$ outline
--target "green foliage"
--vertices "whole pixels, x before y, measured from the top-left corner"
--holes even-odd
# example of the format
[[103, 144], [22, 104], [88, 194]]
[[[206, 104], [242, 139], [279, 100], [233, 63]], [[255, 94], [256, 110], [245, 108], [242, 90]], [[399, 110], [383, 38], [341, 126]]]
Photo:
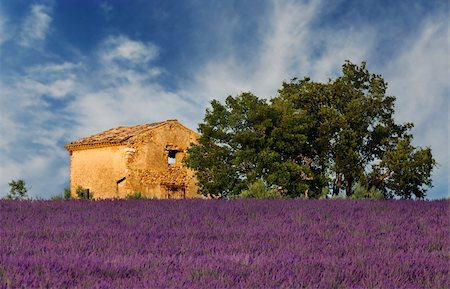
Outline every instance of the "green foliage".
[[135, 193], [127, 194], [125, 198], [128, 199], [146, 199], [146, 197], [142, 194], [140, 193], [142, 192], [133, 192]]
[[65, 187], [67, 188], [64, 188], [63, 194], [63, 198], [66, 199], [70, 199], [72, 198], [71, 191], [69, 187]]
[[384, 199], [384, 194], [378, 189], [374, 187], [371, 187], [370, 189], [359, 182], [358, 182], [354, 184], [353, 189], [353, 193], [351, 197], [353, 199], [375, 199], [379, 200], [380, 199]]
[[248, 189], [242, 191], [239, 195], [240, 198], [251, 198], [266, 199], [281, 198], [281, 194], [277, 192], [274, 188], [269, 188], [263, 180], [259, 179], [253, 183], [248, 186]]
[[282, 187], [288, 194], [293, 196], [302, 195], [307, 188], [304, 180], [309, 173], [309, 167], [304, 165], [300, 151], [306, 140], [300, 132], [301, 126], [291, 126], [296, 123], [304, 116], [293, 115], [292, 119], [283, 118], [284, 107], [276, 107], [249, 93], [243, 93], [236, 97], [228, 96], [224, 104], [215, 100], [211, 102], [211, 109], [207, 109], [204, 122], [199, 125], [200, 137], [197, 144], [193, 144], [188, 151], [188, 155], [185, 159], [185, 164], [195, 170], [200, 190], [204, 195], [215, 197], [238, 195], [251, 184], [261, 178], [269, 185], [276, 185]]
[[353, 184], [364, 177], [366, 167], [374, 161], [381, 158], [386, 150], [390, 148], [395, 140], [404, 135], [412, 124], [396, 125], [393, 119], [395, 97], [385, 95], [387, 85], [381, 76], [369, 73], [364, 62], [360, 66], [347, 62], [342, 67], [342, 75], [335, 80], [331, 80], [327, 83], [319, 83], [313, 82], [308, 78], [288, 83], [284, 83], [278, 98], [280, 102], [293, 107], [294, 111], [301, 111], [310, 117], [306, 134], [308, 139], [309, 151], [313, 160], [312, 164], [317, 174], [333, 177], [333, 194], [337, 195], [344, 189], [347, 195], [351, 197]]
[[[64, 193], [60, 194], [54, 195], [49, 198], [52, 200], [67, 200], [72, 198], [70, 188], [66, 187], [63, 192]], [[80, 194], [82, 194], [81, 191]]]
[[431, 172], [436, 163], [432, 156], [430, 148], [416, 148], [412, 146], [410, 136], [399, 141], [395, 147], [387, 151], [384, 155], [378, 170], [379, 176], [381, 175], [384, 180], [383, 188], [392, 195], [398, 196], [402, 198], [409, 199], [413, 196], [420, 199], [425, 197], [426, 193], [426, 186], [432, 187]]
[[10, 192], [6, 195], [6, 199], [19, 200], [27, 199], [29, 198], [27, 193], [28, 189], [26, 187], [24, 179], [20, 179], [16, 181], [15, 180], [11, 180], [8, 184], [10, 188]]
[[211, 103], [211, 109], [207, 109], [204, 122], [199, 125], [201, 136], [197, 144], [193, 144], [188, 151], [188, 155], [185, 159], [185, 164], [197, 172], [196, 176], [199, 184], [200, 191], [205, 195], [215, 197], [237, 195], [250, 184], [268, 172], [263, 164], [265, 158], [273, 157], [272, 152], [268, 148], [268, 134], [271, 128], [271, 120], [273, 112], [265, 100], [260, 99], [249, 93], [244, 93], [236, 97], [227, 97], [224, 104], [214, 100]]
[[191, 145], [184, 163], [195, 171], [201, 193], [214, 197], [237, 195], [260, 178], [270, 187], [279, 187], [285, 196], [323, 198], [325, 188], [332, 188], [332, 195], [344, 194], [348, 197], [352, 197], [358, 182], [367, 184], [367, 192], [358, 191], [356, 198], [366, 195], [378, 198], [381, 191], [386, 199], [395, 196], [409, 198], [413, 195], [419, 199], [425, 196], [427, 187], [431, 186], [430, 174], [436, 164], [429, 149], [414, 148], [409, 141], [412, 137], [410, 133], [412, 123], [396, 124], [393, 117], [395, 97], [386, 95], [387, 84], [381, 76], [369, 73], [364, 62], [359, 66], [347, 61], [342, 67], [342, 76], [324, 83], [314, 82], [308, 77], [283, 83], [278, 95], [269, 102], [250, 93], [227, 97], [223, 104], [214, 99], [206, 112], [203, 122], [199, 124], [200, 137], [198, 143]]
[[76, 194], [79, 199], [84, 199], [86, 200], [93, 199], [93, 192], [92, 192], [88, 189], [81, 187], [83, 186], [78, 186], [76, 190]]
[[52, 200], [63, 200], [63, 196], [58, 194], [59, 195], [54, 195], [49, 198]]
[[347, 197], [345, 193], [341, 192], [340, 193], [336, 195], [332, 195], [331, 199], [338, 200], [342, 200], [340, 199], [344, 200], [348, 198]]

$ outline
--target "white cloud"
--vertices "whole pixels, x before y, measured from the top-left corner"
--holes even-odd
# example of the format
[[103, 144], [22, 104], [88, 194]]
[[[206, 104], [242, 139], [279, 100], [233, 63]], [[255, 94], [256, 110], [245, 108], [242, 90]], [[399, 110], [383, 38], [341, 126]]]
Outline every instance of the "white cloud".
[[0, 133], [3, 137], [0, 142], [0, 194], [4, 194], [7, 190], [7, 183], [12, 179], [24, 178], [28, 186], [32, 186], [30, 192], [34, 196], [47, 196], [51, 193], [57, 193], [57, 189], [67, 185], [67, 153], [61, 144], [70, 132], [66, 127], [72, 122], [68, 120], [70, 113], [59, 107], [52, 105], [48, 97], [61, 100], [68, 94], [76, 96], [78, 92], [76, 83], [78, 75], [82, 75], [82, 67], [78, 64], [64, 62], [62, 63], [50, 63], [29, 67], [22, 76], [4, 75], [0, 80], [1, 102], [1, 118]]
[[158, 48], [152, 44], [132, 40], [124, 36], [108, 37], [100, 46], [98, 53], [101, 57], [101, 61], [98, 65], [96, 70], [89, 74], [89, 79], [95, 79], [96, 82], [84, 83], [83, 92], [72, 102], [68, 108], [75, 116], [78, 121], [78, 125], [74, 131], [74, 137], [78, 137], [114, 126], [150, 122], [173, 118], [182, 118], [193, 109], [191, 104], [178, 94], [167, 91], [160, 86], [155, 78], [161, 73], [161, 69], [150, 64], [158, 56]]
[[32, 80], [25, 80], [22, 84], [24, 88], [40, 95], [44, 95], [49, 96], [55, 98], [63, 98], [75, 90], [76, 85], [75, 81], [76, 80], [72, 77], [65, 79], [59, 79], [52, 82], [43, 83], [38, 81]]
[[449, 56], [450, 50], [448, 39], [449, 28], [446, 22], [437, 17], [425, 22], [418, 34], [408, 44], [406, 49], [386, 67], [385, 78], [389, 83], [388, 93], [397, 97], [396, 108], [396, 118], [401, 122], [412, 122], [416, 125], [413, 131], [415, 144], [421, 146], [430, 146], [434, 156], [439, 164], [434, 174], [435, 183], [440, 184], [436, 189], [436, 194], [443, 196], [450, 193], [439, 191], [450, 176], [449, 131], [449, 114], [450, 68]]
[[[240, 59], [238, 50], [229, 52], [226, 57], [214, 58], [194, 74], [196, 78], [189, 88], [193, 93], [191, 95], [201, 96], [205, 101], [215, 97], [221, 99], [229, 95], [235, 95], [245, 91], [251, 91], [261, 97], [267, 97], [275, 96], [283, 80], [288, 81], [295, 77], [309, 76], [318, 81], [325, 81], [337, 74], [345, 60], [349, 59], [356, 63], [366, 59], [374, 42], [374, 33], [371, 28], [363, 25], [349, 29], [318, 29], [313, 26], [325, 4], [320, 1], [305, 2], [299, 1], [277, 1], [273, 0], [270, 7], [271, 13], [268, 17], [268, 22], [261, 31], [259, 47], [255, 47], [254, 57], [250, 59]], [[233, 46], [224, 44], [227, 48]]]
[[69, 176], [69, 172], [66, 167], [61, 167], [60, 160], [62, 156], [49, 151], [43, 154], [28, 155], [20, 160], [2, 158], [0, 163], [1, 181], [1, 186], [5, 193], [7, 192], [7, 183], [11, 181], [11, 180], [24, 179], [28, 190], [28, 195], [32, 197], [50, 197], [48, 196], [62, 193], [62, 188], [68, 185], [67, 181]]
[[448, 32], [448, 27], [445, 22], [430, 22], [426, 23], [415, 39], [408, 45], [408, 49], [404, 52], [388, 66], [387, 76], [391, 82], [390, 86], [395, 95], [398, 96], [397, 102], [398, 106], [397, 113], [398, 118], [402, 121], [406, 121], [412, 117], [420, 124], [426, 124], [429, 118], [435, 118], [434, 111], [443, 107], [444, 97], [450, 86], [449, 77], [449, 55]]
[[81, 67], [81, 63], [75, 63], [67, 62], [68, 61], [61, 63], [49, 63], [37, 65], [30, 67], [29, 66], [26, 70], [28, 74], [44, 74], [53, 73], [51, 74], [59, 73], [57, 74], [63, 73], [67, 73], [73, 71], [73, 70]]
[[128, 37], [122, 36], [117, 36], [113, 37], [109, 37], [103, 44], [103, 49], [101, 52], [101, 57], [106, 63], [117, 61], [128, 61], [133, 64], [146, 63], [158, 56], [158, 51], [157, 47], [150, 43], [142, 43], [144, 42], [130, 40]]
[[30, 47], [41, 41], [45, 40], [49, 29], [52, 18], [49, 14], [49, 7], [39, 4], [35, 4], [31, 6], [30, 12], [27, 16], [22, 24], [20, 33], [19, 38], [19, 44], [26, 47]]

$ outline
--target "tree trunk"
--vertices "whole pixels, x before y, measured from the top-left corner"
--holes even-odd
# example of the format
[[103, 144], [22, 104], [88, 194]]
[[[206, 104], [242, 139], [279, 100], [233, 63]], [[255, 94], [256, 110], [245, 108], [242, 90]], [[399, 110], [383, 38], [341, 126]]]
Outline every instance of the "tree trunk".
[[353, 178], [351, 177], [346, 177], [345, 180], [345, 186], [346, 192], [346, 196], [349, 197], [351, 196], [353, 192], [352, 193], [352, 188]]
[[333, 195], [339, 195], [339, 192], [342, 185], [341, 175], [342, 174], [338, 173], [336, 175], [335, 183], [334, 181], [333, 188]]

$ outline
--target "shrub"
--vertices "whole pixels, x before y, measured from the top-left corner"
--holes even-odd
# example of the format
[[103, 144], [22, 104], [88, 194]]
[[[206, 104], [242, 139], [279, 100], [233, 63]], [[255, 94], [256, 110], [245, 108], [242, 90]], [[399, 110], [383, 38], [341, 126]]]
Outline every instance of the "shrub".
[[125, 198], [128, 199], [146, 199], [146, 197], [142, 194], [140, 193], [142, 192], [133, 192], [135, 193], [127, 194]]
[[239, 195], [240, 198], [251, 198], [266, 199], [281, 198], [281, 194], [276, 191], [275, 189], [271, 188], [269, 188], [263, 180], [259, 179], [248, 186], [248, 189], [241, 192]]
[[71, 188], [67, 187], [65, 188], [64, 189], [63, 194], [63, 198], [66, 199], [70, 199], [72, 198], [70, 189]]
[[353, 187], [353, 195], [350, 197], [353, 199], [384, 199], [384, 197], [383, 193], [379, 190], [377, 188], [373, 187], [369, 189], [364, 185], [359, 182], [357, 182]]
[[[63, 192], [63, 193], [51, 196], [50, 199], [53, 200], [67, 200], [72, 198], [70, 188], [66, 187]], [[80, 194], [82, 194], [81, 191]]]
[[85, 200], [92, 199], [93, 197], [93, 192], [92, 192], [88, 189], [81, 187], [83, 186], [78, 186], [76, 190], [76, 194], [79, 199], [87, 199]]
[[28, 199], [28, 197], [27, 193], [28, 189], [26, 188], [25, 181], [22, 179], [16, 180], [18, 181], [13, 180], [9, 183], [8, 184], [10, 188], [10, 192], [6, 195], [6, 199], [19, 200], [24, 199]]
[[342, 193], [340, 193], [336, 195], [332, 195], [331, 198], [332, 199], [336, 200], [343, 199], [347, 199], [347, 198], [346, 194], [341, 192]]
[[62, 200], [63, 198], [63, 196], [59, 195], [54, 195], [49, 199], [54, 200]]

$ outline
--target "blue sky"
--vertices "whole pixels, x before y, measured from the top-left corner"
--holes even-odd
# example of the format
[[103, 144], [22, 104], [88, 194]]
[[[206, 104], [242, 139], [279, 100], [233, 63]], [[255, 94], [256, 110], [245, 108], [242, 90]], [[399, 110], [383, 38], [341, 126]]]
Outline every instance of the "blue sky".
[[74, 1], [40, 1], [2, 0], [0, 4], [0, 133], [0, 196], [6, 194], [9, 180], [23, 178], [30, 188], [30, 195], [44, 198], [62, 192], [69, 182], [69, 156], [63, 145], [75, 139], [116, 126], [144, 123], [176, 118], [189, 127], [196, 129], [210, 100], [250, 91], [261, 97], [275, 96], [282, 81], [307, 75], [318, 82], [337, 76], [344, 61], [348, 59], [356, 63], [366, 60], [370, 71], [382, 75], [388, 83], [388, 94], [396, 96], [396, 118], [398, 122], [414, 121], [414, 145], [430, 146], [439, 164], [433, 174], [434, 186], [427, 195], [431, 199], [449, 196], [450, 183], [449, 128], [449, 53], [449, 5], [447, 0], [401, 1], [306, 1], [276, 0], [254, 1]]

